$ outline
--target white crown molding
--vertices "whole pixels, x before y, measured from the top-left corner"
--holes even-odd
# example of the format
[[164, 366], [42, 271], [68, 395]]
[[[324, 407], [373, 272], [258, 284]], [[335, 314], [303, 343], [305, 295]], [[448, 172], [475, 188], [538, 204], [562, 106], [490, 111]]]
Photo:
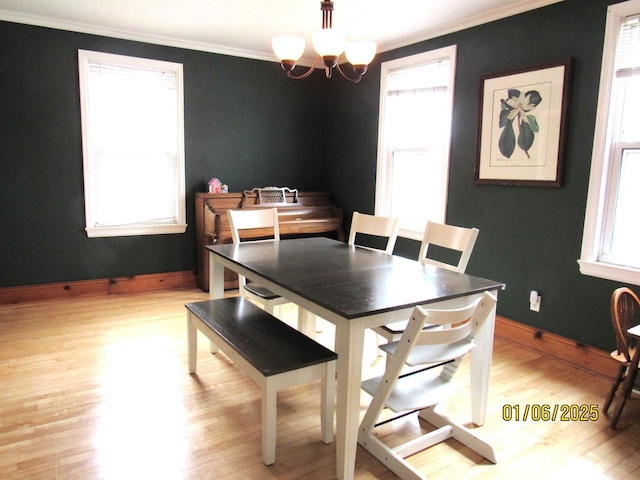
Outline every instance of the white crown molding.
[[[0, 9], [0, 20], [75, 32], [154, 44], [246, 58], [274, 62], [278, 61], [271, 52], [254, 51], [195, 41], [98, 26], [97, 25], [72, 22], [46, 17], [15, 13]], [[461, 22], [457, 22], [409, 36], [399, 38], [379, 45], [378, 53], [396, 49], [459, 31], [560, 2], [565, 0], [523, 0], [503, 8], [494, 10], [488, 13], [468, 18]], [[314, 59], [303, 58], [297, 63], [301, 66], [310, 66]]]
[[493, 10], [483, 14], [470, 17], [461, 22], [456, 22], [433, 29], [409, 36], [399, 38], [393, 41], [384, 44], [383, 48], [378, 50], [379, 53], [396, 49], [442, 36], [460, 31], [529, 11], [557, 3], [563, 2], [565, 0], [523, 0], [503, 8]]
[[17, 23], [26, 24], [74, 32], [115, 38], [174, 47], [247, 58], [260, 60], [277, 61], [273, 55], [262, 52], [239, 49], [225, 46], [182, 39], [109, 28], [94, 25], [75, 22], [69, 22], [62, 20], [45, 17], [22, 14], [0, 10], [0, 20]]

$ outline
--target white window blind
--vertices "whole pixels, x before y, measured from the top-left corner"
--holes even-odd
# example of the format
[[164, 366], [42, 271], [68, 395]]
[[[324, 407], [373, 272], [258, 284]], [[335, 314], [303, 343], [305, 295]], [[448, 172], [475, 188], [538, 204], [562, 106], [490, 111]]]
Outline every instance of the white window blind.
[[159, 233], [183, 233], [185, 228], [182, 68], [180, 64], [91, 52], [79, 51], [83, 136], [87, 230], [89, 236], [135, 235]]
[[616, 63], [616, 68], [618, 75], [624, 72], [640, 67], [639, 61], [640, 53], [640, 14], [627, 17], [621, 28]]
[[449, 152], [455, 56], [455, 46], [384, 63], [382, 69], [381, 88], [381, 103], [376, 200], [376, 213], [380, 215], [398, 217], [400, 225], [400, 235], [408, 238], [421, 239], [427, 220], [444, 222], [448, 180]]

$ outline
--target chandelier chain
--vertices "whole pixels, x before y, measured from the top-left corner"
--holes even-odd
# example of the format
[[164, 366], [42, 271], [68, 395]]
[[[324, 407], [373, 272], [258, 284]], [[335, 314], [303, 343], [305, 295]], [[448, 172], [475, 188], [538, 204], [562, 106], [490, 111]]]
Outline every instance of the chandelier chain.
[[332, 16], [334, 7], [332, 1], [325, 0], [321, 2], [322, 20], [322, 29], [332, 28]]

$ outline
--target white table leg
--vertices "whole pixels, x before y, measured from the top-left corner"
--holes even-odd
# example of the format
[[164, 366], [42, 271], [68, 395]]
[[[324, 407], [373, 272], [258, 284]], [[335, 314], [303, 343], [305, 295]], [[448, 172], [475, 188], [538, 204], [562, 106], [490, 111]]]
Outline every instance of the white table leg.
[[224, 267], [222, 264], [215, 261], [215, 255], [210, 252], [209, 255], [209, 295], [210, 299], [224, 298]]
[[472, 420], [474, 424], [480, 426], [485, 423], [488, 400], [488, 395], [493, 346], [494, 330], [495, 325], [496, 305], [488, 316], [482, 328], [476, 335], [476, 347], [471, 352], [470, 375], [472, 410]]
[[187, 335], [188, 357], [188, 369], [189, 373], [195, 373], [197, 366], [197, 329], [193, 324], [191, 320], [191, 312], [187, 310]]
[[352, 480], [354, 477], [360, 407], [361, 379], [364, 338], [364, 323], [355, 319], [339, 321], [336, 325], [336, 351], [338, 355], [337, 368], [337, 387], [336, 430], [337, 480]]

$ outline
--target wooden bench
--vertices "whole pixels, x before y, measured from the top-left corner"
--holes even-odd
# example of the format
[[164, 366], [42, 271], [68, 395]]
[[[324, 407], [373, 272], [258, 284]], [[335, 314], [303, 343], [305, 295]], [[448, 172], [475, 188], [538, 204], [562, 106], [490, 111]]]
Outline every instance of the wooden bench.
[[247, 375], [262, 389], [262, 452], [264, 464], [269, 465], [275, 462], [277, 391], [321, 379], [321, 423], [322, 439], [325, 445], [333, 441], [333, 413], [337, 354], [244, 299], [239, 297], [187, 303], [188, 368], [190, 373], [195, 373], [197, 356], [197, 330], [201, 332], [211, 340], [211, 353], [220, 349]]

